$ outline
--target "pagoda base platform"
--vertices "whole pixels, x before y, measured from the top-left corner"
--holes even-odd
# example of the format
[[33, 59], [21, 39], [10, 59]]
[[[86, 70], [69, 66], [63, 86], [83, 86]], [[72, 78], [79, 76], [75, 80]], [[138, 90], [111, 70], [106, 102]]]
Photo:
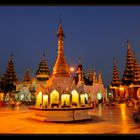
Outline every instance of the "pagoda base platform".
[[28, 109], [33, 111], [33, 115], [29, 118], [34, 119], [39, 121], [48, 122], [70, 122], [86, 120], [92, 120], [92, 119], [91, 115], [88, 114], [90, 113], [88, 113], [90, 109], [94, 109], [91, 107], [81, 107], [77, 108], [79, 107], [73, 108], [41, 108], [29, 107]]

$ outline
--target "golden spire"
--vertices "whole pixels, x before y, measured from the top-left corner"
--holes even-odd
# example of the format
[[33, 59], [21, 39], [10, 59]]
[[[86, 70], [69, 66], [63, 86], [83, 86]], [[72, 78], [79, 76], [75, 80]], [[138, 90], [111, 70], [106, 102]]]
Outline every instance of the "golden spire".
[[103, 83], [102, 78], [101, 72], [99, 72], [98, 78], [99, 76], [98, 81], [98, 83], [101, 84]]
[[58, 40], [58, 52], [56, 62], [53, 68], [53, 70], [52, 75], [55, 76], [59, 76], [70, 77], [70, 70], [66, 61], [64, 54], [64, 50], [63, 37], [65, 37], [62, 26], [62, 21], [60, 18], [60, 22], [57, 34]]
[[93, 76], [93, 83], [97, 83], [98, 81], [96, 75], [96, 69], [94, 67]]
[[30, 81], [30, 74], [29, 65], [27, 64], [26, 70], [24, 78], [24, 81]]

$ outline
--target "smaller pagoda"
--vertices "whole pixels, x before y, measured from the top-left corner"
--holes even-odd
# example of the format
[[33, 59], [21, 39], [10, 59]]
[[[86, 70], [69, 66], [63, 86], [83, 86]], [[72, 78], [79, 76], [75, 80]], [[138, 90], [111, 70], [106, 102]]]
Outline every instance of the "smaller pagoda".
[[140, 89], [140, 68], [136, 58], [136, 54], [134, 52], [134, 65], [133, 78], [131, 83], [129, 87], [130, 96], [134, 98], [137, 98], [138, 95], [137, 94], [138, 89]]
[[14, 64], [13, 55], [11, 55], [8, 63], [6, 71], [4, 75], [4, 77], [3, 75], [1, 82], [2, 80], [2, 90], [7, 93], [8, 92], [14, 92], [16, 88], [15, 83], [15, 82], [19, 81], [18, 80], [16, 76], [16, 72], [14, 66]]
[[79, 56], [78, 63], [75, 79], [75, 83], [76, 85], [78, 84], [81, 85], [79, 84], [84, 84], [85, 80], [85, 78], [83, 66], [81, 62], [81, 58]]
[[127, 50], [126, 67], [124, 71], [123, 78], [122, 79], [123, 85], [129, 86], [132, 82], [133, 77], [134, 65], [134, 60], [132, 55], [131, 44], [129, 40], [127, 42], [128, 45]]
[[116, 59], [114, 57], [114, 62], [113, 71], [112, 82], [111, 80], [110, 90], [112, 90], [113, 96], [115, 98], [117, 98], [119, 95], [119, 88], [121, 84], [121, 83], [118, 70], [117, 65]]
[[50, 76], [50, 72], [46, 61], [45, 54], [44, 52], [42, 58], [42, 59], [40, 63], [39, 62], [39, 66], [38, 69], [36, 73], [36, 77], [38, 81], [47, 81], [48, 80]]

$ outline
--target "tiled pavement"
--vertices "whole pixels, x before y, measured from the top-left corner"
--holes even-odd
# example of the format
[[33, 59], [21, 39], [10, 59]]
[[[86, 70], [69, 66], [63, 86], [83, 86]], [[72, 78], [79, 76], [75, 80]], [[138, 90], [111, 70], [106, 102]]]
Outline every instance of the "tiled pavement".
[[19, 108], [15, 108], [13, 111], [11, 108], [0, 108], [0, 134], [140, 134], [140, 124], [136, 124], [133, 119], [132, 117], [133, 109], [131, 108], [127, 108], [124, 103], [119, 105], [113, 106], [112, 107], [108, 106], [100, 107], [102, 106], [95, 108], [89, 112], [93, 117], [93, 121], [86, 121], [71, 123], [60, 123], [42, 122], [31, 120], [30, 117], [32, 115], [31, 111], [24, 107]]

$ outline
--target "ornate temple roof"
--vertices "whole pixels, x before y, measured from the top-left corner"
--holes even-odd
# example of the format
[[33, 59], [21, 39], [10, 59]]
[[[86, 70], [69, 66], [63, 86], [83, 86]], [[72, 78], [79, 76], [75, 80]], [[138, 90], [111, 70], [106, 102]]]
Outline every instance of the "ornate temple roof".
[[126, 65], [123, 76], [122, 81], [124, 85], [130, 85], [132, 81], [133, 77], [134, 63], [133, 57], [132, 54], [131, 45], [129, 39], [127, 42], [128, 47], [127, 45], [127, 48]]
[[36, 74], [36, 78], [40, 81], [48, 80], [50, 76], [50, 72], [45, 58], [45, 53], [43, 53], [42, 59], [40, 63], [39, 64], [38, 70], [37, 70]]
[[121, 80], [120, 79], [118, 70], [117, 65], [116, 59], [114, 58], [113, 62], [114, 60], [113, 64], [114, 62], [113, 70], [113, 74], [111, 84], [111, 86], [115, 86], [119, 87], [121, 83]]

